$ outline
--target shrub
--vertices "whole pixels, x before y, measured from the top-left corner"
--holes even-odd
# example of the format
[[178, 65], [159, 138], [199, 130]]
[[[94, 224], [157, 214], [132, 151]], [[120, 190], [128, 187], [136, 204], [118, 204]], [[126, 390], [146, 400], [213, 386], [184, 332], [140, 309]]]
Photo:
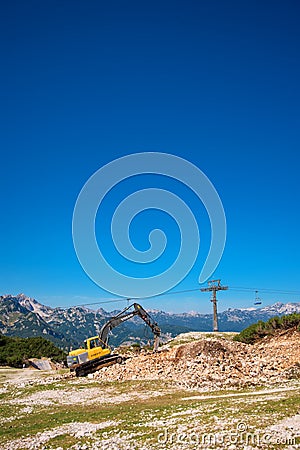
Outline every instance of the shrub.
[[294, 313], [293, 314], [280, 317], [277, 316], [272, 318], [265, 322], [261, 321], [251, 325], [242, 331], [234, 337], [234, 340], [249, 344], [251, 344], [266, 336], [274, 334], [276, 330], [287, 330], [291, 328], [297, 328], [300, 332], [300, 314]]

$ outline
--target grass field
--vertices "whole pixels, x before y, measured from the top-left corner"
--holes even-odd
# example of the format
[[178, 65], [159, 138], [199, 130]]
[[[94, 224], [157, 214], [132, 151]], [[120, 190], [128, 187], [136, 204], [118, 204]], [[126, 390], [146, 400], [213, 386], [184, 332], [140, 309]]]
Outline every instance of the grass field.
[[295, 380], [281, 385], [257, 389], [210, 392], [181, 390], [173, 384], [162, 381], [97, 382], [91, 379], [79, 379], [71, 378], [54, 380], [55, 375], [25, 370], [0, 369], [0, 449], [118, 449], [185, 449], [208, 448], [260, 448], [277, 449], [300, 448], [300, 441], [297, 436], [300, 432], [300, 382]]

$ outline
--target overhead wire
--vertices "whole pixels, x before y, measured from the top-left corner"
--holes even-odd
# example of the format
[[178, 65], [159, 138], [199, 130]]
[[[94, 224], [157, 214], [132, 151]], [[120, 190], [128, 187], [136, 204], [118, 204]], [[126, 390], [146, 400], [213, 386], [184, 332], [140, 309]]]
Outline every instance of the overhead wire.
[[268, 288], [248, 287], [240, 287], [230, 286], [230, 290], [239, 291], [241, 292], [246, 291], [246, 292], [251, 291], [260, 291], [268, 293], [275, 293], [287, 295], [300, 295], [300, 291], [283, 290], [277, 289]]
[[[200, 291], [201, 287], [196, 288], [180, 290], [181, 291], [172, 291], [165, 293], [155, 295], [151, 297], [130, 298], [126, 297], [122, 298], [102, 298], [100, 301], [84, 303], [73, 305], [66, 306], [60, 307], [64, 309], [74, 307], [78, 307], [91, 306], [105, 304], [118, 303], [122, 302], [127, 301], [127, 302], [137, 300], [151, 300], [156, 298], [161, 297], [172, 295], [176, 295], [186, 293]], [[248, 292], [259, 291], [272, 294], [270, 293], [285, 295], [300, 295], [300, 291], [293, 291], [276, 289], [268, 288], [247, 287], [235, 286], [229, 286], [229, 289], [236, 292]]]

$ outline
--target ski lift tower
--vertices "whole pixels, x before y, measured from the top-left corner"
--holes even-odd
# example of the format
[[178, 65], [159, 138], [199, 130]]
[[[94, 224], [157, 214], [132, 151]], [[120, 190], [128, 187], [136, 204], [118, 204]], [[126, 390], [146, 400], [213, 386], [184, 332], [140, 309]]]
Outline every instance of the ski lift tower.
[[228, 286], [223, 286], [221, 285], [221, 281], [222, 280], [218, 279], [216, 280], [212, 280], [208, 281], [208, 287], [206, 288], [202, 288], [201, 291], [204, 292], [208, 292], [208, 291], [212, 292], [212, 296], [211, 301], [213, 304], [213, 331], [215, 332], [219, 332], [218, 327], [217, 306], [217, 301], [216, 292], [220, 290], [228, 290]]

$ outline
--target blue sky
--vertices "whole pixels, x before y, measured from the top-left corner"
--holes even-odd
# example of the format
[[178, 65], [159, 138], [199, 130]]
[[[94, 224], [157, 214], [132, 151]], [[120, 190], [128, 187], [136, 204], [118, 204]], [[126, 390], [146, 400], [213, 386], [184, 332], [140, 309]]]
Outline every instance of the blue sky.
[[[214, 1], [154, 2], [11, 1], [2, 6], [0, 34], [3, 42], [1, 80], [1, 150], [0, 293], [16, 293], [22, 292], [54, 307], [95, 301], [113, 296], [95, 285], [85, 274], [77, 260], [72, 241], [72, 216], [76, 198], [87, 179], [100, 167], [121, 156], [141, 152], [166, 152], [185, 158], [200, 168], [214, 184], [222, 200], [227, 218], [228, 234], [223, 258], [214, 275], [230, 286], [266, 288], [283, 292], [260, 292], [265, 304], [277, 301], [299, 301], [300, 295], [282, 293], [288, 290], [299, 292], [300, 247], [299, 230], [299, 138], [300, 71], [299, 50], [300, 38], [299, 19], [300, 7], [297, 1]], [[190, 293], [145, 300], [144, 306], [175, 311], [210, 311], [211, 305], [206, 294]], [[194, 289], [209, 246], [209, 223], [201, 205], [195, 214], [201, 223], [201, 251], [193, 270], [174, 290]], [[245, 292], [232, 289], [220, 295], [220, 308], [253, 306], [254, 292]], [[145, 236], [142, 232], [154, 219], [146, 215], [133, 233], [133, 241], [142, 247]], [[176, 232], [165, 218], [160, 217], [175, 243], [170, 256], [176, 247]], [[179, 195], [185, 195], [193, 208], [194, 198], [179, 188]], [[105, 308], [123, 307], [123, 303], [115, 303]], [[122, 189], [113, 197], [119, 200]], [[155, 182], [154, 177], [143, 184]]]

